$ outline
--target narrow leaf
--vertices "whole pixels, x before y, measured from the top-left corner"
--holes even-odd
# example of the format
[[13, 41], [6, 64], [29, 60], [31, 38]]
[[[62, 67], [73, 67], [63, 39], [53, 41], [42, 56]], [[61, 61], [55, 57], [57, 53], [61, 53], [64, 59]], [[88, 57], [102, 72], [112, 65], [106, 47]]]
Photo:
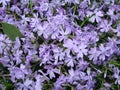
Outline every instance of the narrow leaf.
[[120, 68], [120, 62], [116, 62], [113, 61], [109, 63], [112, 64], [116, 66], [119, 66]]
[[92, 15], [88, 17], [82, 22], [80, 26], [82, 27], [85, 23], [89, 21], [89, 19], [95, 14]]

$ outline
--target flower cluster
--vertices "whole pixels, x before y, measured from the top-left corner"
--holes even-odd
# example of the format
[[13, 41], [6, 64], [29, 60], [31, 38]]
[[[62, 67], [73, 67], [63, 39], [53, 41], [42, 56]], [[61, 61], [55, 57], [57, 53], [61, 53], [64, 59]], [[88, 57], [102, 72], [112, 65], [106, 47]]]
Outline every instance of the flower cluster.
[[15, 26], [19, 29], [23, 36], [22, 38], [16, 37], [15, 41], [11, 41], [7, 35], [0, 33], [0, 63], [5, 67], [6, 67], [9, 72], [10, 79], [14, 84], [15, 90], [65, 90], [109, 90], [113, 89], [114, 90], [119, 90], [120, 88], [120, 45], [120, 0], [0, 0], [0, 21], [5, 22], [11, 24]]

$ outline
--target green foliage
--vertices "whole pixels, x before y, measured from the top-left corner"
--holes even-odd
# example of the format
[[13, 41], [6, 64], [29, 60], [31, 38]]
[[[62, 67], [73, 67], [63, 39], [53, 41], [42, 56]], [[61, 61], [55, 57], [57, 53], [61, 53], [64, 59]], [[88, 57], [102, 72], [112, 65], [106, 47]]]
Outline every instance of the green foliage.
[[52, 87], [52, 85], [48, 84], [44, 84], [43, 86], [43, 90], [53, 90]]
[[1, 22], [3, 33], [5, 34], [13, 41], [17, 38], [15, 37], [20, 37], [21, 39], [22, 35], [18, 28], [10, 24]]
[[4, 89], [5, 90], [14, 90], [14, 88], [13, 84], [9, 83], [7, 84], [6, 85]]
[[0, 84], [4, 85], [3, 86], [3, 90], [14, 90], [14, 85], [9, 78], [10, 78], [9, 73], [10, 72], [6, 69], [8, 68], [5, 68], [1, 63], [0, 65], [0, 73], [1, 71], [0, 76]]
[[33, 5], [32, 0], [29, 0], [28, 9], [29, 7], [32, 13], [33, 11]]
[[111, 86], [112, 90], [119, 90], [119, 87], [117, 85], [113, 84]]
[[52, 81], [48, 81], [50, 82], [44, 82], [43, 86], [43, 90], [55, 90], [53, 89], [54, 85]]
[[113, 61], [110, 63], [116, 66], [120, 67], [120, 62]]
[[3, 86], [3, 90], [14, 90], [14, 84], [9, 80], [5, 78], [6, 79], [0, 78], [0, 82]]
[[82, 22], [80, 26], [83, 27], [89, 20], [93, 15], [94, 17], [94, 14], [88, 17]]
[[104, 34], [103, 32], [101, 36], [99, 36], [99, 41], [97, 42], [97, 46], [101, 45], [100, 44], [105, 42], [108, 41], [108, 37], [112, 38], [113, 37], [113, 33], [112, 32], [106, 33], [104, 31]]
[[120, 67], [120, 57], [116, 57], [118, 58], [114, 58], [110, 60], [109, 64], [112, 64], [116, 66], [116, 67]]

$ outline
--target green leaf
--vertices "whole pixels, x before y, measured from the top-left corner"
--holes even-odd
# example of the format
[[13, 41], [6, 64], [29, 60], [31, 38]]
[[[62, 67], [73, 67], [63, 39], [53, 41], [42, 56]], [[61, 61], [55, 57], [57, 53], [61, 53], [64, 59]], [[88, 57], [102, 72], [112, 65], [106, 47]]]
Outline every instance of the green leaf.
[[31, 11], [32, 13], [33, 11], [33, 4], [32, 0], [29, 0], [28, 6], [27, 6]]
[[21, 38], [22, 36], [22, 35], [18, 28], [10, 24], [1, 22], [2, 27], [4, 34], [6, 34], [13, 42], [16, 38], [17, 37]]
[[30, 0], [30, 4], [29, 2], [30, 6], [31, 11], [33, 6], [32, 0]]
[[119, 90], [117, 86], [118, 85], [112, 84], [111, 86], [112, 90]]
[[120, 62], [111, 61], [110, 64], [112, 64], [116, 66], [120, 67]]
[[88, 22], [91, 17], [95, 15], [94, 14], [88, 17], [82, 22], [80, 26], [83, 27], [84, 26], [86, 22]]
[[14, 90], [14, 86], [12, 84], [8, 84], [6, 85], [4, 90]]

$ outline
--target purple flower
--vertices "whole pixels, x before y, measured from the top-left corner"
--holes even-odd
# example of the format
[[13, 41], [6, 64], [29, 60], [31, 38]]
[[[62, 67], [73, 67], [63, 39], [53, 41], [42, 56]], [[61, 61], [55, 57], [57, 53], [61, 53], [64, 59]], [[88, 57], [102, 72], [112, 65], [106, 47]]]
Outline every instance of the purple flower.
[[15, 50], [19, 50], [21, 45], [19, 37], [18, 39], [17, 37], [14, 43], [14, 45], [13, 52]]
[[110, 49], [112, 48], [110, 47], [104, 47], [104, 45], [102, 43], [99, 47], [100, 52], [99, 55], [99, 59], [104, 61], [106, 56], [109, 56], [113, 53], [111, 52], [106, 52], [108, 51], [112, 51]]
[[49, 7], [49, 4], [47, 3], [42, 3], [41, 7], [40, 5], [40, 10], [43, 11], [47, 11]]
[[78, 88], [75, 90], [83, 90], [85, 86], [78, 84], [76, 88]]
[[107, 15], [109, 15], [112, 21], [113, 20], [117, 20], [118, 16], [116, 15], [115, 14], [115, 9], [111, 7], [111, 9], [110, 7], [107, 13]]
[[42, 90], [42, 77], [39, 76], [41, 75], [37, 75], [36, 77], [35, 90]]
[[118, 25], [116, 29], [113, 29], [116, 34], [117, 32], [117, 36], [120, 36], [120, 25]]
[[62, 90], [63, 89], [62, 84], [64, 84], [65, 83], [67, 79], [66, 76], [62, 75], [61, 75], [54, 84], [54, 90]]
[[9, 64], [8, 64], [10, 60], [8, 56], [5, 56], [0, 58], [0, 62], [5, 66], [9, 66]]
[[77, 54], [77, 58], [80, 58], [78, 57], [83, 58], [83, 55], [87, 55], [87, 51], [89, 51], [85, 48], [87, 47], [85, 44], [81, 43], [77, 48], [75, 52], [79, 53]]
[[60, 74], [60, 70], [56, 68], [54, 68], [51, 66], [47, 66], [45, 67], [47, 70], [47, 74], [49, 75], [50, 79], [52, 79], [56, 77], [55, 74], [56, 72], [56, 74]]
[[70, 57], [65, 58], [65, 62], [66, 62], [68, 67], [74, 67], [75, 59], [73, 57], [69, 56]]
[[46, 21], [42, 27], [39, 23], [35, 29], [37, 30], [38, 36], [44, 35], [42, 36], [47, 39], [50, 35], [52, 32], [53, 31], [50, 31], [48, 27], [50, 27], [49, 23], [47, 22]]
[[[14, 82], [16, 82], [17, 79], [24, 79], [25, 75], [24, 73], [20, 68], [16, 67], [11, 67], [13, 68], [9, 68], [11, 77], [11, 80]], [[17, 72], [17, 73], [16, 74], [16, 72]]]
[[64, 50], [58, 47], [54, 47], [53, 51], [54, 55], [55, 62], [54, 63], [56, 66], [59, 61], [60, 59], [60, 61], [64, 59], [65, 55], [65, 52], [62, 51]]
[[[119, 38], [120, 34], [119, 20], [120, 14], [120, 4], [119, 6], [120, 1], [110, 0], [78, 0], [12, 0], [0, 0], [0, 59], [0, 63], [8, 70], [10, 77], [7, 77], [7, 79], [11, 79], [16, 90], [45, 90], [44, 85], [51, 85], [51, 89], [57, 90], [61, 90], [66, 89], [67, 86], [73, 87], [74, 86], [76, 90], [84, 90], [103, 89], [103, 87], [97, 87], [96, 83], [97, 84], [99, 76], [104, 75], [104, 78], [112, 79], [111, 83], [109, 83], [105, 80], [101, 85], [107, 90], [111, 89], [113, 85], [111, 84], [120, 85], [120, 73], [119, 64], [111, 62], [118, 62], [120, 53], [120, 49], [119, 46], [120, 42]], [[22, 38], [16, 37], [15, 41], [11, 41], [8, 37], [8, 35], [4, 29], [2, 23], [7, 23], [12, 24], [19, 29], [22, 34]], [[11, 35], [17, 32], [10, 32], [8, 27], [6, 26]], [[105, 71], [98, 66], [105, 67]], [[6, 79], [5, 75], [1, 76]], [[4, 74], [4, 69], [2, 74]], [[104, 37], [104, 33], [106, 34]]]
[[20, 64], [21, 62], [23, 51], [19, 50], [18, 49], [15, 53], [14, 51], [14, 55], [13, 53], [14, 57], [13, 60], [17, 63], [15, 64]]
[[85, 17], [85, 9], [80, 9], [78, 10], [80, 18], [82, 21], [83, 21]]
[[120, 75], [120, 71], [117, 67], [114, 67], [113, 71], [114, 69], [114, 73], [113, 77], [116, 78], [115, 84], [116, 84], [120, 85], [120, 77], [119, 73]]
[[90, 56], [89, 54], [89, 59], [92, 60], [93, 58], [94, 63], [97, 63], [98, 58], [100, 54], [100, 52], [97, 47], [93, 47], [95, 48], [91, 48], [91, 50], [89, 52]]
[[[78, 40], [72, 39], [74, 40], [69, 39], [65, 41], [64, 42], [63, 46], [70, 50], [74, 51], [72, 52], [78, 52], [78, 49], [79, 42], [76, 41]], [[80, 46], [79, 48], [81, 48]], [[77, 51], [76, 51], [76, 50], [77, 50]]]
[[10, 9], [11, 11], [16, 13], [19, 14], [21, 13], [21, 10], [16, 6], [18, 5], [13, 5]]
[[[98, 24], [101, 21], [101, 17], [103, 17], [103, 12], [102, 11], [95, 10], [94, 12], [90, 12], [90, 11], [87, 12], [87, 17], [92, 16], [92, 17], [88, 20], [92, 22], [95, 22], [95, 19]], [[93, 15], [93, 16], [92, 15]]]
[[0, 4], [1, 2], [4, 7], [6, 6], [9, 1], [10, 3], [10, 0], [0, 0]]
[[66, 40], [67, 39], [69, 34], [71, 33], [71, 29], [68, 27], [67, 26], [65, 31], [63, 30], [62, 30], [58, 33], [60, 33], [59, 39], [60, 37], [59, 41]]
[[68, 48], [69, 49], [75, 48], [74, 47], [74, 45], [79, 44], [74, 40], [69, 39], [65, 41], [63, 45], [63, 46]]
[[77, 68], [77, 69], [85, 71], [84, 70], [88, 67], [89, 63], [87, 61], [83, 60], [79, 60], [79, 62]]
[[20, 0], [21, 4], [28, 4], [29, 2], [29, 0], [21, 0], [21, 2]]
[[[36, 28], [37, 24], [38, 25], [40, 21], [38, 17], [38, 13], [36, 14], [34, 14], [34, 18], [31, 18], [31, 20], [30, 24], [32, 28]], [[33, 29], [33, 31], [36, 31], [36, 29]]]
[[2, 90], [4, 87], [1, 83], [0, 85], [0, 89]]
[[33, 90], [32, 85], [34, 85], [32, 80], [31, 80], [27, 78], [24, 82], [24, 84], [23, 88], [25, 88], [25, 87], [30, 89], [31, 87]]
[[27, 25], [30, 20], [30, 18], [26, 17], [24, 16], [26, 15], [21, 16], [22, 19], [21, 22], [23, 25]]
[[101, 32], [107, 32], [111, 30], [109, 29], [113, 29], [111, 27], [112, 23], [110, 22], [109, 24], [107, 20], [102, 20], [100, 25], [99, 26]]

